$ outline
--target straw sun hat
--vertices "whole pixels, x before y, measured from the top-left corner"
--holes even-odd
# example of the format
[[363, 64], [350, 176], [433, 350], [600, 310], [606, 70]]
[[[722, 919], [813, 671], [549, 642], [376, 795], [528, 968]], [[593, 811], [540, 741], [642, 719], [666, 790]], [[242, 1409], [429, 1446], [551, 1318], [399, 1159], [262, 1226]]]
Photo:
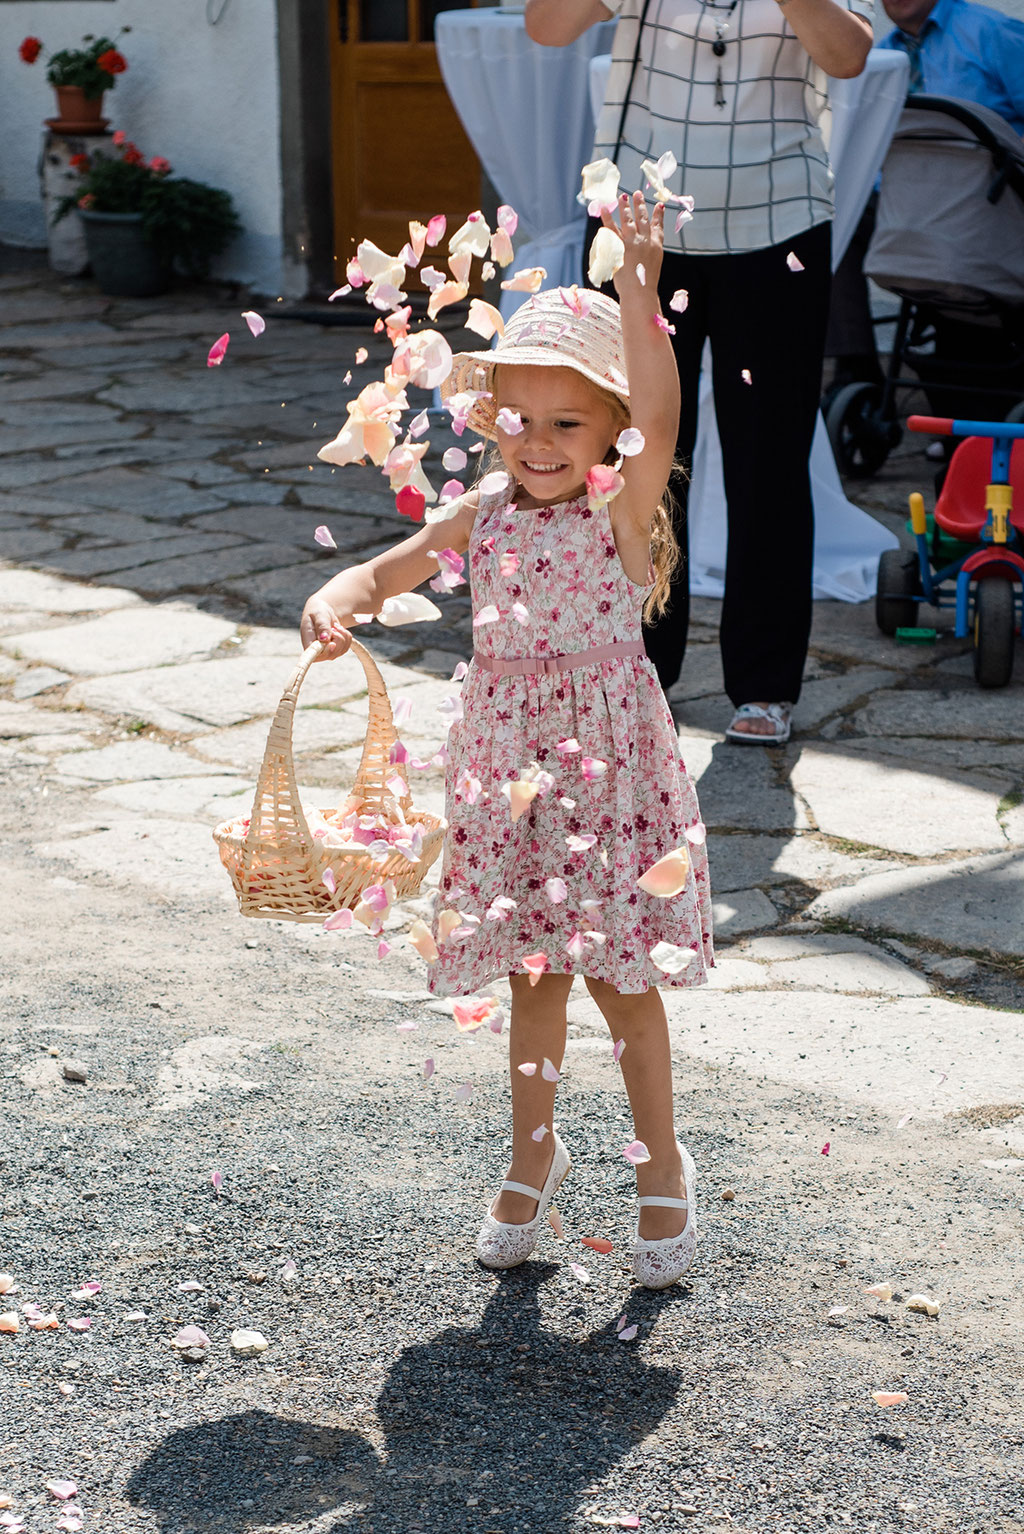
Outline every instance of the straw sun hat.
[[[620, 397], [628, 406], [629, 394], [625, 366], [619, 305], [601, 292], [571, 289], [542, 290], [524, 303], [507, 321], [505, 331], [492, 350], [456, 353], [449, 377], [440, 386], [442, 400], [465, 391], [493, 391], [494, 369], [499, 365], [528, 365], [572, 368], [600, 388]], [[497, 405], [492, 397], [475, 401], [468, 412], [467, 424], [480, 435], [494, 441]]]

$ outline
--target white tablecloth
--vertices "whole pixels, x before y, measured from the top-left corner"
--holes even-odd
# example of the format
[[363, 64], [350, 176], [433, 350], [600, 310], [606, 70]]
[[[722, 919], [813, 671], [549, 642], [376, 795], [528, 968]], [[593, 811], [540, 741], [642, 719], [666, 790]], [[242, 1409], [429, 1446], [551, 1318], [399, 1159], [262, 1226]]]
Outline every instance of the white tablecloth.
[[[485, 169], [501, 198], [514, 206], [522, 218], [515, 267], [545, 266], [550, 287], [580, 280], [585, 212], [576, 202], [580, 169], [591, 157], [596, 111], [602, 98], [615, 22], [600, 23], [567, 48], [544, 48], [527, 39], [522, 16], [488, 9], [440, 12], [435, 26], [438, 58], [446, 86]], [[834, 263], [846, 248], [880, 168], [905, 95], [908, 60], [901, 52], [875, 49], [870, 53], [866, 70], [857, 79], [831, 81], [832, 120], [824, 122], [836, 177], [837, 212], [833, 246]], [[879, 554], [898, 542], [884, 527], [845, 499], [823, 423], [819, 418], [810, 459], [816, 524], [813, 595], [858, 602], [873, 595]], [[706, 352], [701, 387], [701, 410], [689, 501], [691, 591], [698, 595], [722, 596], [726, 541], [726, 511], [719, 442], [711, 394], [709, 356]], [[521, 295], [505, 294], [502, 307], [506, 315], [521, 303]]]
[[[438, 13], [435, 31], [438, 58], [445, 85], [488, 176], [499, 193], [521, 216], [521, 231], [517, 237], [515, 267], [544, 266], [549, 287], [580, 281], [586, 212], [576, 201], [582, 167], [591, 157], [595, 126], [590, 104], [590, 65], [592, 57], [610, 48], [616, 23], [604, 22], [589, 29], [576, 43], [564, 48], [545, 48], [528, 39], [522, 15], [485, 8]], [[522, 294], [503, 294], [502, 309], [507, 315], [522, 303]]]

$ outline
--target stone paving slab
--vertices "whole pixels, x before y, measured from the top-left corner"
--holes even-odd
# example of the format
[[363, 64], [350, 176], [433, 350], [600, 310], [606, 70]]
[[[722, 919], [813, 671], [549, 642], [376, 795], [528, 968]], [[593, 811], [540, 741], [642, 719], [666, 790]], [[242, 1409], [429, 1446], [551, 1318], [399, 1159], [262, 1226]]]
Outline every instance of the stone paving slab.
[[[61, 365], [48, 367], [34, 376], [19, 377], [16, 383], [0, 381], [0, 403], [16, 403], [32, 399], [46, 401], [80, 395], [91, 395], [110, 383], [109, 372], [82, 367], [78, 368]], [[0, 379], [13, 370], [15, 359], [9, 357], [0, 357]], [[56, 354], [50, 353], [51, 359], [55, 360]]]
[[28, 699], [62, 685], [71, 679], [70, 673], [44, 666], [23, 670], [17, 675], [12, 688], [12, 695], [15, 700]]
[[[902, 645], [879, 631], [873, 621], [870, 604], [851, 604], [835, 601], [815, 601], [810, 645], [813, 653], [823, 656], [832, 656], [860, 664], [878, 665], [903, 672], [911, 672], [931, 666], [948, 654], [960, 653], [966, 642], [955, 640], [950, 631], [942, 633], [935, 646]], [[923, 625], [937, 622], [952, 624], [951, 614], [936, 615], [922, 605], [918, 621]]]
[[293, 549], [288, 551], [292, 562], [242, 580], [226, 580], [220, 584], [220, 590], [239, 599], [260, 620], [283, 619], [297, 631], [303, 608], [309, 595], [325, 582], [331, 574], [331, 567], [317, 558], [295, 564]]
[[[101, 444], [127, 442], [142, 435], [147, 428], [140, 422], [120, 421], [114, 418], [101, 427], [88, 423], [47, 423], [35, 426], [0, 427], [0, 457], [77, 444], [88, 443], [93, 451]], [[6, 479], [8, 465], [2, 470]]]
[[0, 738], [8, 739], [29, 737], [40, 734], [67, 733], [80, 730], [90, 726], [96, 729], [103, 728], [105, 723], [100, 716], [87, 714], [83, 712], [63, 712], [56, 709], [38, 707], [28, 701], [0, 699]]
[[97, 404], [91, 401], [75, 399], [56, 400], [41, 407], [38, 403], [18, 401], [0, 402], [0, 420], [10, 426], [18, 425], [35, 430], [42, 426], [50, 428], [50, 437], [43, 442], [49, 446], [56, 434], [51, 428], [69, 423], [88, 423], [100, 430], [106, 425], [119, 420], [119, 413], [111, 407]]
[[347, 550], [354, 552], [363, 544], [376, 543], [391, 531], [391, 522], [381, 518], [360, 518], [347, 522], [339, 543], [339, 551], [323, 550], [314, 540], [314, 533], [324, 522], [323, 513], [278, 505], [251, 506], [236, 504], [230, 508], [202, 515], [194, 519], [192, 525], [201, 530], [221, 530], [242, 534], [253, 539], [263, 539], [280, 543], [290, 541], [310, 557], [322, 558], [325, 554], [325, 579], [341, 566]]
[[109, 543], [102, 546], [79, 547], [53, 554], [46, 561], [49, 567], [77, 577], [110, 576], [131, 570], [139, 573], [129, 584], [134, 590], [147, 589], [146, 569], [151, 565], [167, 563], [169, 559], [201, 555], [237, 546], [243, 542], [237, 535], [178, 532], [165, 536], [160, 524], [148, 524], [151, 535], [133, 543]]
[[1019, 744], [996, 743], [988, 741], [935, 740], [920, 735], [890, 739], [875, 736], [867, 739], [845, 738], [841, 741], [844, 752], [863, 754], [873, 758], [896, 757], [915, 763], [945, 769], [964, 769], [976, 774], [990, 773], [1001, 782], [1020, 777], [1024, 769], [1024, 752]]
[[111, 467], [69, 477], [65, 485], [51, 487], [49, 493], [59, 499], [64, 495], [78, 502], [119, 510], [132, 509], [149, 518], [161, 520], [190, 516], [202, 511], [216, 509], [216, 504], [203, 492], [169, 481], [165, 478], [142, 469]]
[[177, 816], [199, 819], [206, 817], [211, 802], [234, 803], [238, 813], [243, 813], [252, 802], [253, 784], [245, 779], [220, 775], [152, 779], [124, 782], [94, 792], [94, 801], [114, 804], [138, 813], [155, 815], [160, 817]]
[[[70, 320], [56, 324], [29, 323], [5, 325], [0, 340], [0, 365], [6, 352], [39, 348], [50, 349], [63, 346], [82, 347], [97, 345], [118, 340], [118, 330], [97, 320]], [[82, 353], [86, 361], [89, 354]]]
[[775, 886], [794, 881], [820, 887], [834, 883], [851, 883], [866, 875], [902, 865], [885, 859], [850, 856], [831, 847], [820, 837], [811, 832], [788, 836], [768, 835], [720, 834], [711, 832], [708, 839], [708, 853], [712, 876], [712, 887], [716, 894], [754, 886]]
[[[296, 710], [293, 729], [293, 750], [297, 758], [339, 751], [351, 746], [361, 745], [365, 737], [366, 718], [332, 709], [300, 707]], [[227, 762], [239, 770], [255, 774], [264, 756], [270, 719], [260, 718], [249, 723], [198, 735], [190, 745], [194, 753], [210, 760]]]
[[907, 966], [886, 955], [843, 954], [829, 957], [811, 955], [771, 964], [766, 968], [769, 982], [803, 990], [821, 990], [847, 994], [856, 993], [886, 994], [896, 996], [930, 995], [930, 986], [925, 979]]
[[294, 558], [295, 550], [291, 545], [253, 542], [235, 539], [226, 547], [191, 554], [175, 555], [110, 576], [111, 584], [123, 584], [154, 598], [203, 589], [278, 568], [283, 562]]
[[67, 537], [62, 531], [37, 529], [23, 524], [19, 527], [0, 530], [0, 560], [12, 562], [22, 560], [46, 564], [49, 556], [63, 549]]
[[779, 919], [777, 911], [766, 895], [757, 888], [731, 892], [713, 900], [713, 919], [716, 936], [719, 940], [726, 941], [744, 934], [761, 930], [776, 925]]
[[[210, 777], [209, 764], [192, 758], [183, 751], [174, 749], [157, 741], [139, 739], [122, 741], [85, 752], [70, 753], [59, 762], [58, 769], [62, 776], [93, 782], [141, 782], [148, 779], [177, 779], [183, 777]], [[231, 766], [225, 766], [219, 776], [232, 774]]]
[[[64, 668], [80, 676], [106, 675], [143, 669], [146, 665], [167, 666], [207, 654], [235, 633], [234, 623], [178, 605], [147, 606], [139, 605], [120, 612], [112, 612], [74, 624], [50, 629], [39, 633], [0, 640], [0, 648], [16, 650], [24, 657]], [[0, 576], [0, 603], [3, 599], [3, 580]]]
[[917, 867], [869, 876], [856, 885], [820, 894], [807, 909], [808, 917], [840, 917], [866, 929], [937, 941], [955, 952], [972, 951], [1024, 957], [1024, 853], [1006, 852], [952, 863]]
[[877, 762], [838, 748], [803, 746], [790, 776], [792, 787], [807, 803], [816, 827], [827, 835], [915, 856], [933, 856], [952, 851], [989, 850], [1006, 846], [1006, 839], [996, 817], [1001, 795], [991, 781], [948, 771], [930, 773], [894, 765], [892, 761]]
[[859, 734], [890, 737], [927, 735], [933, 737], [967, 740], [1024, 741], [1024, 712], [1018, 696], [1014, 705], [1002, 689], [970, 693], [964, 690], [920, 691], [906, 690], [877, 698], [851, 718], [849, 726]]
[[140, 883], [154, 887], [170, 897], [222, 898], [228, 902], [235, 900], [230, 881], [218, 858], [210, 827], [147, 816], [120, 822], [106, 829], [73, 838], [39, 843], [36, 850], [40, 857], [59, 861], [63, 867], [108, 876], [120, 884]]
[[680, 730], [682, 755], [690, 775], [697, 785], [702, 815], [708, 827], [755, 831], [783, 831], [807, 829], [807, 822], [790, 789], [780, 780], [772, 751], [755, 748], [732, 747], [718, 736], [692, 734], [684, 722]]

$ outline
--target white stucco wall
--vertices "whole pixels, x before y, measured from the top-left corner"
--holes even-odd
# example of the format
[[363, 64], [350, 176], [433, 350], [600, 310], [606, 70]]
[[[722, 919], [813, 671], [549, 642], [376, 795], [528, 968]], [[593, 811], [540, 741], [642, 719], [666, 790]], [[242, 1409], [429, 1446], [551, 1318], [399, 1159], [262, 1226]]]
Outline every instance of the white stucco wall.
[[[42, 39], [48, 52], [77, 44], [85, 33], [114, 36], [123, 24], [133, 28], [120, 44], [130, 66], [104, 101], [113, 128], [123, 128], [147, 156], [166, 155], [177, 173], [224, 188], [234, 197], [245, 231], [220, 261], [216, 274], [243, 281], [264, 294], [295, 296], [304, 289], [303, 273], [284, 271], [282, 245], [276, 0], [229, 0], [217, 25], [209, 24], [207, 0], [8, 0], [0, 8], [0, 240], [19, 245], [46, 245], [37, 173], [43, 119], [54, 114], [54, 93], [46, 81], [43, 57], [29, 68], [16, 55], [21, 39], [30, 33]], [[209, 0], [214, 17], [224, 0]]]

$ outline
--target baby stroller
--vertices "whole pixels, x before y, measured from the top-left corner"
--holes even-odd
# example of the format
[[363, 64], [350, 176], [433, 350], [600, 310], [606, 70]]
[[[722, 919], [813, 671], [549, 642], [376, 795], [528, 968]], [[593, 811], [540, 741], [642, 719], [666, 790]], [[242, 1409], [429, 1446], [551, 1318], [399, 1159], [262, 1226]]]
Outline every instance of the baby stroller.
[[[924, 387], [933, 410], [941, 408], [944, 394], [957, 417], [975, 414], [1018, 422], [1024, 420], [1024, 142], [1001, 116], [972, 102], [923, 94], [909, 96], [884, 164], [875, 229], [864, 263], [865, 275], [902, 299], [890, 361], [884, 382], [850, 382], [825, 403], [826, 425], [840, 472], [856, 478], [874, 475], [903, 437], [896, 402], [898, 391]], [[967, 342], [957, 347], [970, 360], [940, 355], [943, 335]], [[916, 377], [902, 376], [908, 366]]]

